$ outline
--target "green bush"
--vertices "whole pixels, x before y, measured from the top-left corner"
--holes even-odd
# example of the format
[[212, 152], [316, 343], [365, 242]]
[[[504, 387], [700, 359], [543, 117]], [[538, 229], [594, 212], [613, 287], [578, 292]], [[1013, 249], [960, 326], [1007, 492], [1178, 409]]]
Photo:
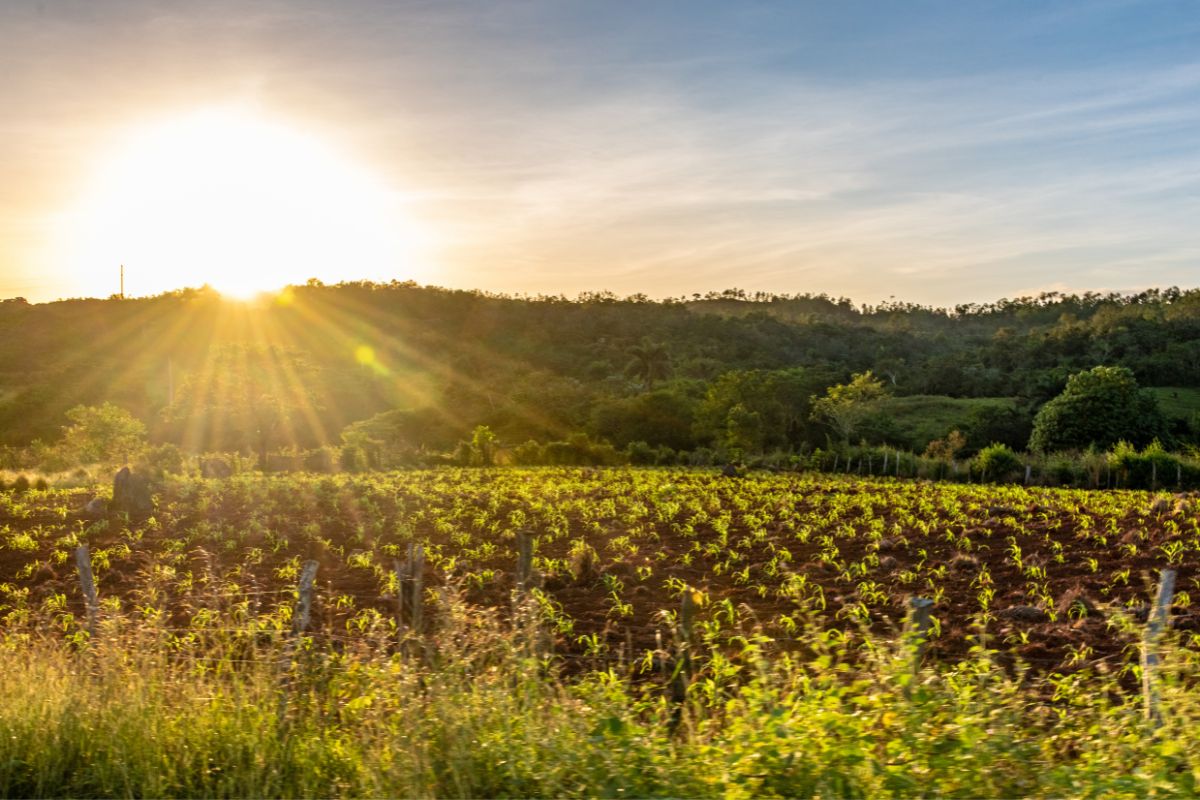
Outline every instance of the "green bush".
[[1140, 389], [1131, 371], [1122, 367], [1098, 367], [1072, 375], [1062, 393], [1045, 404], [1036, 414], [1028, 448], [1037, 453], [1093, 446], [1108, 447], [1121, 440], [1143, 443], [1168, 436], [1167, 423], [1152, 392]]
[[512, 460], [515, 465], [522, 466], [532, 466], [544, 464], [543, 455], [543, 448], [536, 440], [530, 439], [524, 443], [513, 448], [511, 455]]
[[1192, 487], [1200, 484], [1200, 466], [1194, 461], [1166, 451], [1156, 439], [1140, 451], [1127, 441], [1118, 442], [1108, 454], [1108, 463], [1116, 478], [1116, 484], [1122, 488], [1150, 489], [1179, 484]]
[[974, 471], [981, 475], [985, 481], [1004, 482], [1012, 479], [1025, 469], [1022, 460], [1007, 446], [996, 442], [978, 452], [974, 462]]
[[185, 470], [185, 456], [178, 446], [172, 443], [165, 443], [156, 446], [152, 446], [146, 449], [138, 461], [138, 468], [160, 478], [168, 474], [183, 474]]
[[346, 443], [341, 446], [339, 453], [339, 465], [342, 470], [348, 472], [361, 472], [367, 469], [368, 465], [367, 455], [363, 448], [356, 444]]
[[652, 465], [656, 463], [658, 453], [656, 449], [644, 441], [635, 441], [629, 443], [626, 449], [626, 454], [630, 464], [640, 466]]

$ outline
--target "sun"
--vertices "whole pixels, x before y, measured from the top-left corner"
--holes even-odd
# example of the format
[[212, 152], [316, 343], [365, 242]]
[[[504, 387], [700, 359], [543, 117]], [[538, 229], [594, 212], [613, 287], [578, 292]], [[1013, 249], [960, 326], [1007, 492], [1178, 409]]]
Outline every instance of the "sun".
[[67, 216], [61, 240], [67, 242], [67, 268], [83, 285], [92, 286], [100, 276], [109, 287], [120, 265], [124, 265], [130, 290], [141, 295], [205, 283], [226, 295], [243, 299], [313, 277], [324, 279], [423, 279], [420, 238], [400, 194], [317, 138], [280, 122], [235, 110], [210, 109], [136, 127], [102, 162], [76, 209]]

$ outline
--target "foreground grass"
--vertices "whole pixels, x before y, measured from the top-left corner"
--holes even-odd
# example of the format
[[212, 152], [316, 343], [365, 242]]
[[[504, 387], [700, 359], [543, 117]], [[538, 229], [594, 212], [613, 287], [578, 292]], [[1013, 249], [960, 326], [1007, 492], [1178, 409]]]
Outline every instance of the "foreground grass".
[[751, 646], [737, 675], [733, 664], [709, 661], [692, 685], [679, 724], [672, 726], [673, 706], [654, 682], [632, 683], [615, 669], [559, 680], [545, 662], [526, 656], [522, 640], [459, 608], [435, 638], [436, 652], [404, 657], [366, 644], [337, 654], [310, 649], [285, 669], [278, 650], [246, 648], [235, 642], [163, 646], [146, 629], [111, 630], [90, 649], [12, 635], [0, 650], [0, 796], [163, 797], [823, 796], [1104, 797], [1194, 796], [1199, 786], [1189, 754], [1200, 753], [1200, 696], [1186, 687], [1180, 659], [1162, 689], [1164, 720], [1157, 733], [1144, 721], [1139, 703], [1100, 677], [1055, 678], [1040, 687], [1009, 678], [985, 659], [914, 675], [905, 654], [880, 651], [852, 670], [839, 660], [836, 649], [815, 641], [816, 660], [801, 662], [780, 654], [768, 659]]

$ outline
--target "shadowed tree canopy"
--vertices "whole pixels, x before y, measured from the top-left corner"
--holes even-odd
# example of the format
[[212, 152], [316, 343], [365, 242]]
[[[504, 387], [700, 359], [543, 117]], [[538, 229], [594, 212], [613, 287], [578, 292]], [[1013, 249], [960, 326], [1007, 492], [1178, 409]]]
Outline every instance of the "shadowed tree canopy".
[[639, 343], [633, 346], [628, 350], [631, 360], [626, 368], [627, 374], [640, 382], [646, 391], [653, 391], [657, 382], [664, 380], [670, 375], [670, 357], [668, 349], [664, 344], [644, 339]]
[[217, 349], [201, 368], [187, 375], [180, 387], [174, 402], [163, 411], [169, 420], [182, 426], [182, 440], [191, 450], [228, 449], [249, 450], [258, 454], [261, 468], [266, 468], [268, 452], [274, 448], [314, 439], [323, 442], [329, 441], [319, 421], [319, 411], [312, 388], [317, 372], [302, 357], [275, 347], [227, 345]]

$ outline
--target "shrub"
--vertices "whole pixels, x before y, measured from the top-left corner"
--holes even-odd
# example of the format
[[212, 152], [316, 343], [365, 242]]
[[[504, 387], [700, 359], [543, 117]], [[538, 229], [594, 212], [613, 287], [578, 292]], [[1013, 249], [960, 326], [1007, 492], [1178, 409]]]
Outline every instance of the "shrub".
[[1006, 480], [1010, 480], [1023, 469], [1024, 465], [1020, 458], [1007, 446], [999, 443], [993, 443], [979, 452], [974, 462], [975, 468], [982, 476], [984, 480], [1002, 482]]
[[539, 465], [543, 463], [543, 455], [542, 446], [535, 440], [531, 439], [512, 449], [511, 456], [514, 464], [521, 466], [528, 466]]
[[573, 578], [577, 581], [591, 579], [596, 576], [599, 560], [598, 554], [592, 546], [582, 539], [578, 539], [573, 542], [568, 552], [568, 565]]
[[635, 441], [628, 444], [626, 452], [630, 464], [639, 466], [652, 465], [656, 463], [658, 453], [656, 449], [643, 441]]
[[363, 448], [355, 444], [346, 443], [340, 448], [339, 457], [339, 465], [342, 470], [349, 472], [360, 472], [367, 469], [367, 456]]
[[328, 446], [312, 449], [303, 454], [303, 466], [306, 471], [325, 473], [334, 472], [334, 465], [340, 463], [340, 449]]
[[1118, 442], [1109, 453], [1109, 464], [1117, 476], [1118, 485], [1124, 488], [1155, 488], [1159, 486], [1173, 484], [1186, 477], [1190, 483], [1192, 479], [1193, 466], [1184, 462], [1181, 458], [1166, 451], [1158, 440], [1154, 440], [1139, 453], [1128, 441]]
[[183, 474], [185, 470], [185, 456], [178, 446], [172, 443], [164, 443], [147, 449], [139, 460], [139, 467], [157, 477], [161, 477], [167, 474]]
[[63, 458], [73, 463], [81, 463], [125, 461], [142, 449], [146, 431], [145, 425], [126, 410], [107, 402], [99, 406], [76, 406], [65, 413], [70, 425], [64, 428], [63, 438], [57, 449]]

